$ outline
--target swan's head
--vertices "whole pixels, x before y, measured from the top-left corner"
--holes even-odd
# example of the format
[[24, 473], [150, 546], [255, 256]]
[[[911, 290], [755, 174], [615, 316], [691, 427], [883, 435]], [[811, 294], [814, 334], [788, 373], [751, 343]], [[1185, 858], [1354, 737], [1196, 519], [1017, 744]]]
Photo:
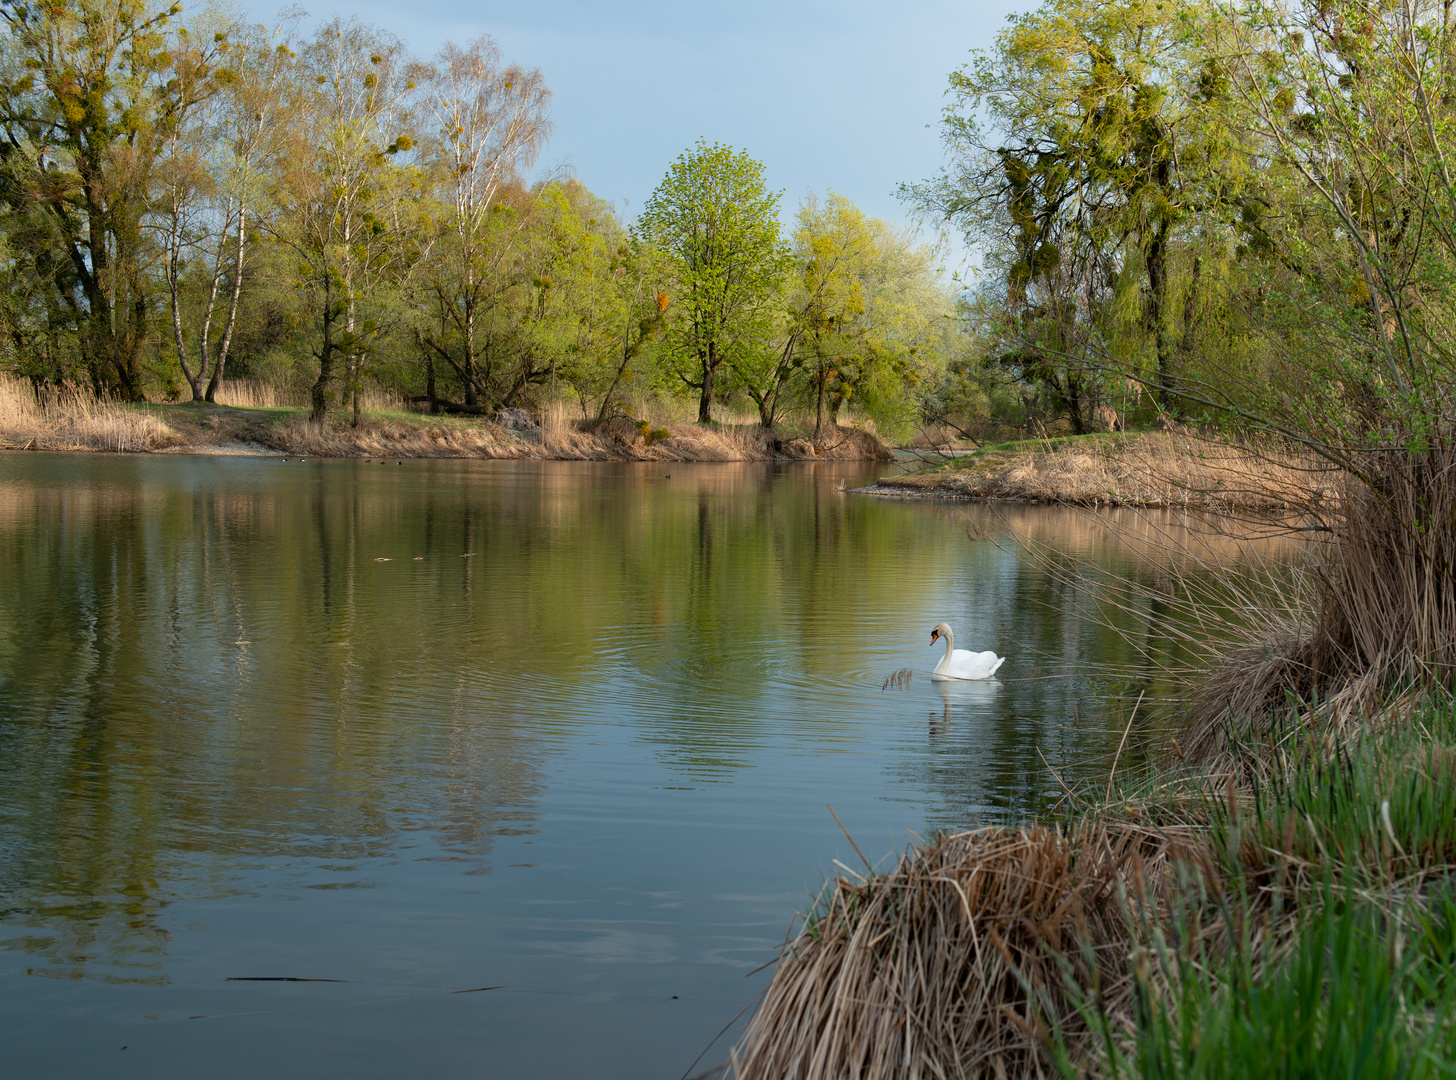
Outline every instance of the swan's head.
[[951, 636], [951, 630], [947, 623], [939, 623], [931, 630], [931, 644], [934, 645], [941, 635]]

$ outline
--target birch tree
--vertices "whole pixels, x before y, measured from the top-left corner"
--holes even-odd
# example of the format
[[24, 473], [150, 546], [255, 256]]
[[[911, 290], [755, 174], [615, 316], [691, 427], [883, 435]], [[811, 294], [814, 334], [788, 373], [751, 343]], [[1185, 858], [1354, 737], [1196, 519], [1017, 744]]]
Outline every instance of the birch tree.
[[[492, 370], [482, 368], [480, 353], [481, 321], [491, 304], [491, 293], [499, 287], [502, 267], [516, 250], [492, 215], [500, 207], [503, 193], [534, 163], [551, 129], [549, 114], [551, 95], [539, 70], [504, 64], [495, 41], [482, 36], [463, 48], [448, 43], [422, 77], [425, 156], [440, 188], [439, 244], [423, 277], [437, 317], [431, 330], [420, 329], [418, 339], [432, 364], [436, 358], [455, 368], [462, 383], [466, 408], [474, 409], [491, 394]], [[519, 233], [530, 216], [516, 215], [503, 231]]]
[[361, 312], [361, 305], [381, 288], [405, 241], [400, 226], [395, 156], [412, 148], [405, 108], [413, 84], [407, 79], [403, 46], [392, 36], [354, 21], [335, 21], [321, 28], [300, 54], [300, 63], [292, 68], [292, 117], [271, 193], [280, 214], [271, 234], [290, 249], [297, 262], [298, 287], [306, 295], [316, 332], [311, 351], [319, 366], [311, 391], [311, 417], [323, 421], [338, 382], [352, 398], [356, 424], [359, 416], [358, 394], [362, 360], [380, 336], [378, 321]]

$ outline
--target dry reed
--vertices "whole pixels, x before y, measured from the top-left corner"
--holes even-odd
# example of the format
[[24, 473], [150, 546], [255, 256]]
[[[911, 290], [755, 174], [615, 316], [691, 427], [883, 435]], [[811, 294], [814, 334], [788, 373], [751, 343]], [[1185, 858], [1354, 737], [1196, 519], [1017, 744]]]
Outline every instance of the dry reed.
[[1236, 744], [1267, 743], [1272, 720], [1288, 714], [1291, 702], [1298, 703], [1307, 725], [1328, 743], [1365, 726], [1357, 722], [1382, 713], [1392, 694], [1414, 684], [1456, 689], [1456, 444], [1440, 439], [1423, 451], [1373, 451], [1357, 461], [1358, 471], [1341, 482], [1341, 514], [1316, 545], [1297, 598], [1253, 640], [1224, 651], [1196, 692], [1188, 715], [1186, 750], [1195, 761], [1227, 760]]
[[889, 874], [834, 879], [796, 937], [785, 946], [774, 980], [733, 1056], [737, 1080], [804, 1080], [1041, 1076], [1055, 1073], [1045, 1048], [1053, 1030], [1067, 1046], [1083, 1047], [1094, 1037], [1086, 1022], [1082, 988], [1096, 985], [1098, 1005], [1112, 1014], [1128, 1014], [1135, 989], [1127, 959], [1140, 933], [1140, 900], [1168, 874], [1171, 856], [1192, 837], [1185, 829], [1086, 823], [1066, 833], [1046, 827], [994, 828], [947, 835], [906, 852]]
[[432, 423], [425, 418], [405, 420], [368, 418], [357, 428], [341, 420], [319, 424], [302, 417], [276, 426], [265, 435], [269, 446], [284, 453], [314, 456], [469, 458], [699, 462], [726, 462], [791, 460], [885, 460], [889, 452], [871, 435], [857, 429], [843, 429], [838, 443], [820, 447], [805, 439], [786, 439], [757, 427], [733, 428], [672, 425], [654, 439], [629, 420], [615, 420], [591, 430], [581, 430], [558, 415], [548, 414], [534, 430], [518, 431], [487, 422]]
[[140, 409], [97, 397], [88, 390], [73, 386], [45, 389], [38, 395], [27, 381], [0, 374], [0, 445], [13, 449], [62, 450], [95, 450], [119, 452], [145, 452], [176, 445], [182, 440], [167, 424]]
[[1068, 442], [1060, 440], [982, 453], [960, 468], [924, 472], [880, 481], [876, 489], [886, 493], [916, 493], [948, 498], [1015, 500], [1085, 506], [1200, 508], [1223, 512], [1299, 509], [1335, 496], [1329, 474], [1299, 454], [1274, 448], [1205, 440], [1192, 433], [1170, 431], [1156, 434], [1108, 435]]

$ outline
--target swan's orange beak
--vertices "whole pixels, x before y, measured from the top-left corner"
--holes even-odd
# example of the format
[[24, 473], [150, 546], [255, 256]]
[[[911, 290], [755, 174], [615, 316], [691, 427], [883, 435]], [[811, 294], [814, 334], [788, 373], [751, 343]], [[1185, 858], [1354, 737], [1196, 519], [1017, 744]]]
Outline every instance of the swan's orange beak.
[[932, 630], [931, 637], [931, 644], [934, 644], [938, 639], [938, 630]]

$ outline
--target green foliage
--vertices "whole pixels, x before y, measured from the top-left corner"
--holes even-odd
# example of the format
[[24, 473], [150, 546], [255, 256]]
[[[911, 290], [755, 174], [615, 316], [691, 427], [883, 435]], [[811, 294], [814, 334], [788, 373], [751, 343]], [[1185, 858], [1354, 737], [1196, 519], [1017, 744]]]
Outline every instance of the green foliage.
[[[1456, 1020], [1456, 899], [1448, 876], [1456, 858], [1456, 792], [1451, 745], [1456, 744], [1456, 701], [1438, 694], [1413, 707], [1388, 727], [1334, 752], [1291, 729], [1271, 781], [1256, 786], [1250, 800], [1209, 792], [1205, 807], [1212, 862], [1186, 868], [1170, 931], [1154, 930], [1134, 963], [1137, 993], [1130, 1039], [1114, 1031], [1090, 994], [1084, 1001], [1085, 1014], [1104, 1035], [1098, 1075], [1186, 1080], [1240, 1077], [1422, 1077], [1448, 1075], [1453, 1052], [1452, 1022]], [[1077, 1073], [1066, 1045], [1057, 1044], [1064, 1075]], [[1228, 929], [1217, 936], [1203, 932], [1215, 920]]]
[[1371, 904], [1341, 903], [1328, 893], [1298, 932], [1291, 954], [1280, 959], [1243, 940], [1212, 968], [1212, 980], [1188, 966], [1170, 1001], [1145, 982], [1138, 988], [1137, 1029], [1130, 1061], [1115, 1059], [1107, 1074], [1165, 1080], [1330, 1077], [1377, 1080], [1445, 1076], [1439, 1057], [1442, 1040], [1439, 1026], [1451, 1016], [1456, 999], [1446, 987], [1422, 1004], [1434, 1008], [1434, 1016], [1410, 1013], [1402, 999], [1405, 988], [1423, 989], [1442, 974], [1439, 964], [1450, 957], [1450, 903], [1440, 904], [1436, 913], [1413, 913], [1421, 934], [1401, 958], [1391, 942], [1386, 916]]
[[213, 7], [181, 21], [179, 11], [84, 3], [45, 8], [0, 4], [0, 90], [6, 101], [0, 182], [0, 358], [38, 382], [86, 381], [103, 393], [212, 401], [225, 372], [308, 388], [315, 418], [352, 401], [357, 422], [361, 389], [380, 383], [433, 410], [482, 415], [574, 396], [587, 423], [628, 415], [644, 401], [695, 392], [704, 420], [716, 402], [754, 400], [767, 427], [788, 412], [818, 404], [831, 423], [846, 405], [889, 429], [904, 426], [917, 389], [944, 364], [954, 336], [942, 318], [948, 304], [928, 250], [834, 196], [835, 213], [857, 222], [851, 302], [809, 300], [818, 259], [808, 242], [792, 252], [779, 236], [778, 194], [766, 190], [763, 166], [742, 152], [701, 142], [678, 159], [634, 226], [575, 179], [527, 180], [551, 130], [550, 93], [540, 72], [508, 63], [490, 38], [446, 47], [429, 63], [410, 60], [398, 39], [355, 20], [336, 19], [303, 34], [294, 14], [272, 27], [245, 24]]
[[9, 4], [0, 9], [6, 27], [0, 42], [0, 87], [7, 103], [2, 116], [5, 150], [0, 156], [0, 196], [4, 229], [16, 258], [10, 271], [26, 283], [5, 309], [9, 345], [18, 352], [47, 354], [45, 374], [63, 377], [76, 373], [131, 400], [142, 396], [143, 359], [148, 341], [149, 246], [145, 235], [151, 191], [168, 135], [190, 111], [229, 82], [218, 41], [202, 47], [179, 42], [168, 26], [178, 7], [153, 11], [134, 0], [108, 5], [82, 0], [73, 4], [34, 6]]
[[1098, 407], [1149, 418], [1172, 410], [1194, 420], [1289, 436], [1348, 469], [1367, 451], [1426, 445], [1448, 416], [1453, 353], [1447, 297], [1456, 278], [1456, 194], [1448, 161], [1456, 131], [1452, 24], [1440, 4], [1377, 5], [1361, 2], [1222, 5], [1049, 0], [1035, 11], [1014, 17], [993, 46], [952, 75], [943, 126], [952, 161], [941, 176], [906, 190], [917, 207], [958, 224], [985, 253], [985, 272], [968, 332], [985, 361], [1033, 387], [1043, 413], [1060, 412], [1074, 431], [1087, 430]]
[[709, 422], [719, 368], [726, 364], [740, 382], [759, 385], [776, 360], [770, 343], [774, 315], [789, 258], [779, 238], [778, 205], [781, 195], [767, 190], [763, 165], [739, 150], [701, 141], [677, 159], [645, 205], [640, 224], [644, 238], [663, 251], [672, 266], [674, 303], [666, 334], [666, 358], [685, 385], [699, 390], [699, 422]]
[[887, 431], [905, 426], [917, 386], [943, 369], [954, 347], [950, 297], [939, 280], [934, 250], [918, 243], [886, 222], [870, 218], [845, 197], [832, 192], [822, 202], [811, 195], [800, 207], [792, 244], [798, 276], [789, 298], [789, 322], [785, 352], [813, 395], [816, 434], [835, 421], [840, 409], [852, 400]]

